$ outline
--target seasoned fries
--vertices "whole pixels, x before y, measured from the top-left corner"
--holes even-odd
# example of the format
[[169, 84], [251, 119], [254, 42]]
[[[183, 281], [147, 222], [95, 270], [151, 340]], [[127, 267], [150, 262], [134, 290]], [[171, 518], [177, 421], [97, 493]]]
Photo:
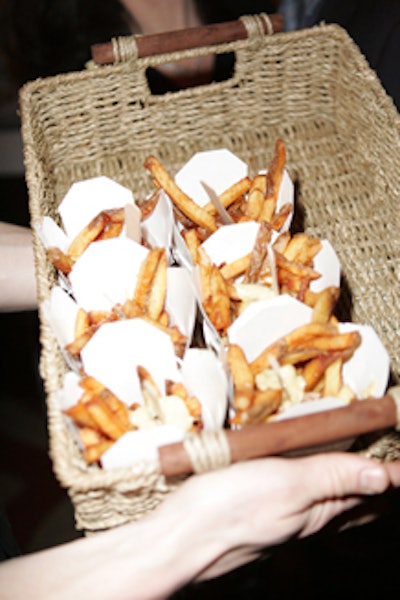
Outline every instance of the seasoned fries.
[[158, 159], [154, 156], [148, 156], [145, 161], [144, 165], [151, 173], [158, 185], [164, 189], [178, 209], [195, 224], [212, 232], [216, 230], [216, 225], [215, 220], [212, 215], [200, 207], [188, 196], [179, 188]]
[[198, 432], [203, 428], [201, 404], [196, 397], [190, 396], [182, 383], [166, 381], [166, 395], [162, 395], [150, 373], [143, 366], [138, 365], [137, 370], [144, 402], [143, 406], [137, 403], [129, 407], [101, 383], [92, 377], [83, 376], [80, 381], [83, 392], [77, 403], [63, 412], [72, 419], [78, 429], [78, 437], [83, 447], [83, 456], [88, 464], [99, 462], [103, 453], [107, 450], [121, 437], [129, 431], [134, 431], [141, 428], [150, 428], [170, 422], [189, 429], [193, 432]]
[[310, 394], [322, 397], [333, 394], [339, 397], [344, 397], [341, 392], [343, 387], [342, 368], [344, 363], [351, 358], [361, 342], [361, 335], [356, 331], [340, 333], [337, 325], [331, 322], [314, 322], [301, 326], [277, 340], [269, 346], [253, 361], [247, 362], [244, 353], [235, 343], [228, 346], [228, 362], [232, 375], [234, 387], [234, 398], [233, 403], [236, 413], [232, 424], [244, 425], [265, 420], [277, 412], [286, 398], [286, 405], [302, 401]]
[[[61, 280], [75, 304], [64, 312], [76, 317], [74, 328], [69, 321], [66, 336], [72, 340], [63, 347], [79, 381], [81, 392], [78, 401], [63, 412], [74, 423], [84, 459], [88, 464], [101, 463], [103, 454], [128, 432], [172, 425], [187, 433], [221, 425], [238, 428], [273, 420], [294, 405], [330, 397], [349, 402], [367, 395], [349, 376], [355, 361], [351, 361], [362, 342], [361, 329], [342, 327], [335, 314], [340, 292], [339, 262], [328, 242], [306, 232], [293, 233], [289, 230], [293, 209], [293, 186], [286, 170], [286, 149], [283, 140], [278, 139], [266, 172], [243, 176], [247, 169], [239, 165], [237, 181], [232, 182], [232, 169], [228, 169], [225, 190], [218, 175], [215, 179], [216, 192], [208, 183], [214, 176], [199, 178], [196, 171], [193, 187], [187, 170], [184, 177], [174, 179], [158, 157], [148, 154], [143, 165], [150, 175], [155, 188], [135, 213], [121, 208], [101, 211], [84, 226], [74, 238], [59, 237], [62, 250], [53, 245], [46, 248], [48, 259], [62, 275]], [[172, 274], [168, 263], [174, 260], [194, 286], [201, 318], [198, 323], [204, 325], [202, 343], [216, 349], [224, 370], [224, 389], [222, 406], [208, 400], [191, 382], [192, 365], [185, 370], [189, 344], [198, 345], [196, 335], [191, 341], [174, 323], [180, 323], [185, 332], [190, 329], [175, 309], [182, 289], [182, 306], [188, 298], [195, 307], [194, 295], [189, 296], [177, 268]], [[174, 220], [165, 239], [152, 232], [134, 247], [126, 269], [122, 255], [117, 273], [128, 270], [127, 282], [122, 278], [122, 292], [108, 293], [115, 281], [105, 275], [107, 256], [94, 265], [97, 250], [109, 251], [108, 244], [97, 244], [75, 265], [92, 243], [119, 237], [123, 228], [126, 235], [116, 240], [118, 252], [125, 252], [125, 242], [138, 239], [138, 215], [145, 219], [161, 200], [154, 220]], [[97, 273], [97, 265], [105, 301], [80, 300], [78, 284], [91, 269]], [[121, 323], [114, 325], [120, 336], [107, 336], [114, 326], [108, 327], [86, 348], [89, 341], [104, 324], [134, 319], [132, 333]], [[126, 386], [125, 357], [129, 373], [131, 356], [125, 350], [131, 339], [133, 383]], [[108, 345], [122, 346], [124, 352], [113, 362], [109, 360]], [[121, 396], [122, 400], [105, 385], [85, 373], [86, 367]], [[158, 349], [155, 369], [137, 363], [152, 364], [155, 345]], [[181, 381], [170, 381], [180, 369], [188, 390]], [[287, 320], [279, 312], [294, 307]], [[106, 356], [99, 375], [98, 355]], [[376, 383], [371, 379], [365, 389], [370, 391]], [[204, 405], [190, 391], [195, 388]], [[270, 308], [276, 322], [268, 321]], [[267, 341], [263, 338], [264, 316]], [[136, 337], [140, 354], [136, 356]], [[230, 399], [230, 414], [225, 410]], [[184, 190], [192, 189], [193, 198]], [[217, 404], [218, 412], [209, 408]], [[86, 309], [93, 302], [93, 310]]]

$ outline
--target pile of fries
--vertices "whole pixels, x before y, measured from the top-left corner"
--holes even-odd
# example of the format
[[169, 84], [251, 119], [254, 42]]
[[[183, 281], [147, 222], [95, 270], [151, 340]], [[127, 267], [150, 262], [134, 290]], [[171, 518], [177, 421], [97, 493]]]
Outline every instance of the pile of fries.
[[78, 435], [86, 462], [90, 464], [98, 462], [104, 452], [110, 448], [119, 438], [129, 431], [134, 431], [139, 428], [150, 429], [158, 425], [176, 421], [179, 414], [181, 424], [186, 431], [197, 432], [201, 430], [203, 426], [201, 415], [201, 405], [195, 397], [190, 397], [183, 383], [168, 381], [165, 395], [162, 394], [150, 374], [144, 367], [139, 365], [137, 371], [140, 382], [144, 405], [137, 403], [131, 406], [122, 401], [99, 381], [90, 376], [82, 376], [79, 384], [82, 388], [83, 392], [77, 403], [64, 411], [67, 416], [71, 418], [78, 428]]
[[[322, 277], [314, 262], [322, 247], [322, 241], [304, 232], [292, 235], [289, 230], [294, 203], [278, 201], [282, 180], [285, 175], [286, 152], [283, 140], [277, 140], [275, 153], [266, 172], [241, 178], [218, 195], [206, 189], [211, 201], [202, 207], [179, 187], [157, 157], [149, 155], [143, 164], [154, 180], [155, 190], [140, 206], [141, 220], [147, 219], [153, 212], [163, 192], [171, 203], [177, 229], [191, 259], [190, 273], [193, 283], [199, 282], [198, 299], [199, 307], [212, 326], [226, 358], [233, 387], [228, 426], [240, 427], [273, 419], [293, 404], [330, 396], [349, 402], [358, 397], [343, 379], [343, 365], [352, 357], [362, 341], [358, 331], [342, 332], [334, 313], [341, 289], [331, 284], [316, 292], [312, 285]], [[176, 360], [182, 359], [192, 341], [172, 324], [166, 305], [170, 249], [151, 245], [142, 237], [139, 242], [148, 251], [138, 273], [133, 293], [107, 310], [78, 308], [73, 338], [64, 349], [77, 365], [82, 393], [77, 403], [64, 412], [76, 425], [85, 460], [89, 463], [98, 463], [103, 453], [127, 432], [154, 427], [169, 422], [172, 412], [184, 431], [198, 432], [203, 428], [202, 405], [180, 382], [165, 381], [165, 395], [161, 393], [150, 373], [141, 365], [132, 365], [140, 382], [141, 397], [130, 406], [94, 377], [85, 373], [81, 360], [83, 348], [104, 324], [131, 319], [141, 319], [168, 335], [172, 343]], [[251, 303], [279, 297], [288, 295], [309, 308], [312, 316], [310, 321], [268, 344], [254, 359], [248, 360], [241, 344], [229, 342], [229, 329]], [[64, 251], [53, 245], [47, 247], [48, 258], [59, 272], [72, 297], [75, 293], [71, 282], [74, 266], [93, 243], [122, 236], [126, 218], [126, 208], [102, 209], [72, 240]], [[206, 250], [207, 241], [214, 234], [231, 231], [230, 226], [247, 227], [253, 223], [256, 233], [246, 253], [231, 261], [214, 262]]]
[[325, 397], [336, 397], [348, 402], [356, 399], [355, 394], [343, 381], [342, 365], [351, 358], [361, 343], [361, 337], [358, 331], [341, 333], [339, 323], [332, 313], [338, 294], [338, 289], [328, 288], [320, 293], [313, 309], [311, 322], [296, 328], [286, 335], [276, 340], [262, 351], [252, 362], [246, 360], [245, 354], [238, 344], [230, 344], [227, 349], [228, 359], [234, 387], [233, 406], [235, 413], [232, 419], [232, 424], [241, 426], [269, 420], [275, 414], [293, 404]]
[[75, 358], [79, 358], [82, 349], [102, 324], [123, 319], [140, 318], [150, 323], [170, 336], [173, 343], [177, 356], [182, 357], [188, 339], [181, 333], [177, 327], [170, 325], [170, 318], [165, 308], [165, 304], [167, 289], [167, 260], [165, 250], [161, 248], [153, 248], [149, 252], [139, 272], [133, 297], [128, 299], [121, 305], [116, 305], [109, 311], [86, 311], [80, 307], [77, 315], [74, 340], [65, 347], [68, 353]]
[[264, 222], [269, 224], [271, 229], [275, 231], [280, 231], [293, 210], [292, 204], [286, 203], [277, 211], [277, 201], [286, 161], [286, 152], [284, 143], [280, 139], [276, 141], [275, 154], [266, 173], [257, 175], [252, 179], [247, 176], [236, 182], [217, 197], [212, 196], [208, 204], [202, 208], [180, 188], [157, 157], [151, 155], [146, 158], [144, 165], [152, 175], [155, 185], [165, 191], [172, 202], [176, 219], [180, 224], [183, 232], [187, 230], [195, 230], [199, 240], [203, 241], [219, 227], [227, 224], [248, 221]]

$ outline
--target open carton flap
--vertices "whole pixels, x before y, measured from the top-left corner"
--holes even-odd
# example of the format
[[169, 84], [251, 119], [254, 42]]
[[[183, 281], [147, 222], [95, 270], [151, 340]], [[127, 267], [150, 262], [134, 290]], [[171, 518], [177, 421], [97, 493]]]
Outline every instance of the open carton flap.
[[222, 428], [226, 419], [228, 399], [228, 381], [227, 376], [222, 364], [213, 351], [206, 349], [192, 348], [187, 350], [181, 365], [182, 380], [184, 384], [191, 393], [197, 397], [202, 406], [203, 421], [205, 429], [210, 430], [216, 430]]
[[168, 254], [169, 264], [173, 261], [172, 253], [173, 239], [173, 233], [175, 221], [171, 202], [163, 190], [160, 190], [157, 203], [150, 215], [142, 221], [142, 232], [145, 239], [151, 247], [161, 247], [165, 248]]
[[246, 309], [235, 321], [228, 330], [228, 342], [239, 345], [243, 350], [249, 363], [253, 360], [268, 346], [277, 339], [285, 335], [294, 329], [310, 321], [312, 309], [299, 301], [285, 294], [273, 298], [269, 300], [251, 303]]
[[169, 336], [152, 325], [140, 319], [128, 319], [104, 324], [99, 329], [84, 347], [81, 354], [83, 369], [85, 373], [92, 376], [109, 388], [114, 394], [129, 406], [137, 402], [142, 405], [143, 400], [139, 381], [136, 370], [137, 365], [141, 365], [149, 371], [162, 393], [165, 393], [165, 380], [169, 379], [175, 381], [179, 379], [179, 374], [173, 345]]
[[76, 262], [69, 276], [73, 293], [78, 304], [86, 310], [110, 310], [116, 303], [122, 303], [128, 298], [132, 297], [140, 267], [149, 252], [145, 247], [124, 237], [119, 237], [92, 243]]
[[167, 273], [167, 292], [166, 296], [165, 307], [170, 317], [171, 325], [176, 325], [181, 332], [188, 338], [188, 345], [192, 338], [196, 319], [197, 305], [194, 287], [190, 275], [187, 270], [181, 267], [169, 267]]
[[202, 180], [219, 195], [239, 180], [247, 176], [248, 172], [247, 164], [225, 148], [221, 148], [213, 150], [200, 152], [193, 155], [175, 175], [175, 181], [180, 188], [200, 206], [205, 206], [209, 201], [209, 197], [201, 182]]
[[100, 176], [74, 183], [70, 188], [60, 204], [58, 208], [66, 234], [71, 240], [95, 217], [102, 211], [111, 209], [120, 208], [130, 204], [134, 207], [134, 198], [131, 191], [115, 181], [105, 176]]

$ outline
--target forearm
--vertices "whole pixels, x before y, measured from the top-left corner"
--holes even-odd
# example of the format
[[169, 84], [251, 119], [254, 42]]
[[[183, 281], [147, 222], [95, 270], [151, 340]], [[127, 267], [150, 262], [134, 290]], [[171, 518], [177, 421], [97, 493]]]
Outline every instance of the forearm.
[[214, 532], [207, 531], [200, 514], [190, 510], [171, 506], [168, 510], [157, 511], [141, 521], [35, 554], [7, 561], [0, 566], [0, 586], [2, 600], [26, 600], [27, 592], [30, 599], [50, 599], [67, 600], [79, 597], [95, 598], [99, 600], [126, 600], [133, 598], [142, 600], [166, 597], [195, 577], [218, 557], [222, 550]]
[[37, 306], [35, 273], [34, 270], [34, 262], [31, 231], [27, 228], [21, 227], [11, 224], [0, 222], [0, 311], [7, 312], [15, 311], [34, 310]]

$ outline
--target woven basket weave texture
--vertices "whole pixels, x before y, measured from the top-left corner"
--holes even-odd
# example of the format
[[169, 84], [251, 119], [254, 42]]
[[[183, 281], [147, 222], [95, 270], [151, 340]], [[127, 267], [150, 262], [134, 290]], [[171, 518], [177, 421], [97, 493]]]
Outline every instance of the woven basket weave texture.
[[[153, 185], [142, 164], [149, 153], [157, 155], [173, 175], [196, 151], [227, 147], [249, 164], [252, 173], [267, 166], [278, 136], [286, 142], [288, 171], [296, 184], [296, 226], [331, 241], [339, 256], [344, 271], [340, 318], [373, 325], [390, 353], [394, 384], [400, 380], [400, 330], [398, 314], [400, 287], [399, 199], [400, 195], [400, 117], [361, 53], [340, 27], [322, 25], [312, 29], [263, 37], [254, 34], [247, 40], [200, 50], [204, 53], [235, 52], [235, 75], [226, 81], [157, 96], [150, 94], [145, 69], [178, 56], [166, 55], [129, 61], [32, 82], [22, 88], [20, 98], [25, 159], [32, 223], [38, 222], [44, 215], [56, 216], [56, 208], [72, 182], [104, 174], [132, 189], [136, 199], [143, 200]], [[42, 360], [41, 369], [47, 391], [51, 456], [58, 479], [67, 487], [75, 507], [77, 526], [90, 531], [106, 528], [139, 517], [155, 507], [179, 482], [166, 482], [155, 464], [108, 472], [85, 465], [62, 419], [55, 397], [66, 367], [51, 331], [41, 319]], [[39, 302], [47, 298], [56, 277], [37, 238], [35, 244]], [[382, 438], [376, 451], [384, 460], [385, 452]], [[398, 441], [390, 438], [391, 458]], [[194, 51], [185, 51], [177, 57], [193, 56]]]

